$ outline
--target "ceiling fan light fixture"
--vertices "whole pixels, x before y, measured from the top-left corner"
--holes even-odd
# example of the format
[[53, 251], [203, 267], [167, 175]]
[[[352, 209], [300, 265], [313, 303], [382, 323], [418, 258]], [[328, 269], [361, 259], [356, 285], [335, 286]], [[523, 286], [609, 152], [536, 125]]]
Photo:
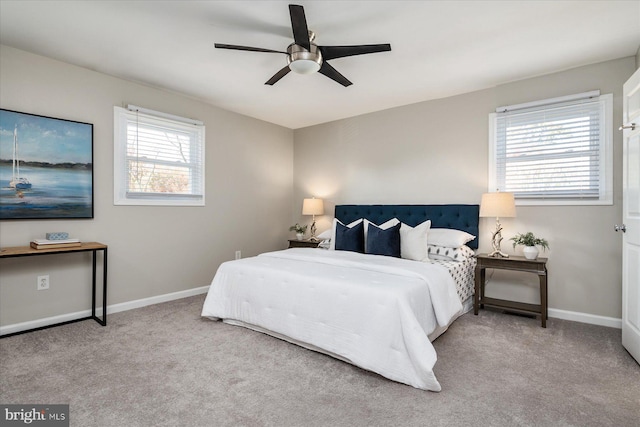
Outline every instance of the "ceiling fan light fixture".
[[316, 72], [320, 69], [320, 65], [316, 61], [305, 59], [299, 59], [289, 63], [289, 66], [291, 70], [299, 74], [311, 74]]
[[287, 49], [288, 55], [287, 57], [289, 68], [293, 71], [300, 74], [311, 74], [316, 72], [320, 69], [322, 62], [322, 55], [316, 45], [311, 44], [311, 49], [309, 51], [295, 44], [291, 44]]

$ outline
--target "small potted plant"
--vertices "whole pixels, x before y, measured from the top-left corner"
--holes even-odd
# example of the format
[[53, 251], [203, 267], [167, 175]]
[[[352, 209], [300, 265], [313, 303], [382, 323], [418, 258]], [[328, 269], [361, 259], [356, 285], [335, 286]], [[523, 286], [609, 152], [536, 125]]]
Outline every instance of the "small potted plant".
[[306, 225], [302, 226], [297, 223], [291, 227], [290, 226], [289, 231], [295, 231], [297, 240], [302, 240], [306, 231], [308, 226]]
[[513, 241], [513, 245], [514, 249], [517, 245], [521, 245], [525, 246], [523, 251], [525, 258], [530, 259], [536, 259], [539, 252], [537, 246], [543, 247], [543, 250], [549, 249], [548, 241], [542, 238], [538, 238], [531, 232], [526, 233], [519, 233], [510, 239]]

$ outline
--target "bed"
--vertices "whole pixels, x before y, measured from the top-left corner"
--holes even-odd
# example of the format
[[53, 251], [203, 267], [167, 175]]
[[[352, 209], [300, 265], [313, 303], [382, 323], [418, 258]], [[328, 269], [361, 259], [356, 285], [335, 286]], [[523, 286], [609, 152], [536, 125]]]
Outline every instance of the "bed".
[[[474, 260], [473, 249], [477, 249], [477, 239], [464, 241], [458, 248], [457, 240], [448, 247], [429, 244], [427, 258], [417, 261], [403, 257], [366, 254], [349, 250], [296, 248], [266, 253], [254, 257], [222, 263], [214, 277], [202, 309], [202, 316], [259, 331], [325, 354], [377, 373], [389, 379], [424, 390], [440, 391], [441, 387], [433, 371], [437, 356], [431, 341], [444, 332], [453, 321], [472, 306]], [[402, 234], [407, 240], [430, 221], [427, 237], [432, 233], [435, 244], [440, 232], [455, 232], [469, 236], [478, 236], [479, 205], [337, 205], [335, 211], [333, 242], [341, 245], [342, 233], [355, 233], [361, 222], [369, 232], [369, 240], [364, 236], [368, 250], [380, 232], [390, 236], [401, 228], [414, 234]]]

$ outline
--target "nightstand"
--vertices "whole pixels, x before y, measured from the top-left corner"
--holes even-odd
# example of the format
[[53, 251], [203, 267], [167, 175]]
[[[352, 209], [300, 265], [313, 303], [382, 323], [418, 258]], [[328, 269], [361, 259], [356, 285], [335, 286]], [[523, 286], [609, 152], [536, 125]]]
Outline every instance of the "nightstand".
[[[510, 256], [509, 258], [495, 257], [490, 257], [486, 254], [480, 254], [476, 256], [477, 264], [475, 271], [475, 281], [474, 314], [477, 315], [479, 308], [484, 308], [484, 305], [508, 309], [512, 311], [530, 314], [539, 314], [541, 318], [541, 326], [546, 329], [546, 321], [548, 317], [547, 282], [548, 276], [546, 266], [547, 258], [537, 258], [532, 260], [521, 256]], [[540, 304], [531, 304], [485, 297], [485, 269], [488, 268], [516, 271], [537, 274], [539, 278], [540, 292]]]
[[299, 248], [303, 247], [310, 248], [317, 248], [320, 242], [320, 240], [316, 241], [312, 241], [307, 239], [303, 240], [291, 239], [289, 239], [289, 248]]

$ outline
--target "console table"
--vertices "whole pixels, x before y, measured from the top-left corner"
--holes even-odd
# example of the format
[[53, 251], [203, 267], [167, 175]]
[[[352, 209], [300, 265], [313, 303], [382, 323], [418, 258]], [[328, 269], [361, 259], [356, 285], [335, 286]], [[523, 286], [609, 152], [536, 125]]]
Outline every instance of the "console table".
[[[91, 316], [81, 318], [26, 330], [3, 335], [0, 338], [3, 338], [20, 334], [76, 322], [86, 320], [93, 319], [101, 325], [106, 327], [107, 318], [107, 245], [96, 242], [85, 242], [79, 246], [48, 249], [34, 249], [29, 246], [13, 247], [8, 247], [0, 250], [0, 259], [6, 258], [49, 255], [66, 253], [85, 252], [92, 252], [92, 307]], [[102, 314], [102, 319], [96, 316], [96, 274], [97, 252], [102, 250], [103, 256], [103, 265]]]
[[[486, 254], [480, 254], [476, 256], [477, 262], [475, 273], [475, 283], [474, 314], [477, 315], [479, 307], [484, 309], [484, 305], [503, 308], [514, 311], [530, 314], [539, 314], [541, 318], [541, 326], [546, 329], [546, 321], [548, 317], [547, 282], [548, 275], [546, 266], [547, 258], [538, 258], [531, 260], [521, 256], [510, 256], [509, 258], [491, 257]], [[491, 298], [485, 296], [485, 268], [509, 270], [536, 274], [539, 278], [540, 294], [541, 303], [539, 305]]]

